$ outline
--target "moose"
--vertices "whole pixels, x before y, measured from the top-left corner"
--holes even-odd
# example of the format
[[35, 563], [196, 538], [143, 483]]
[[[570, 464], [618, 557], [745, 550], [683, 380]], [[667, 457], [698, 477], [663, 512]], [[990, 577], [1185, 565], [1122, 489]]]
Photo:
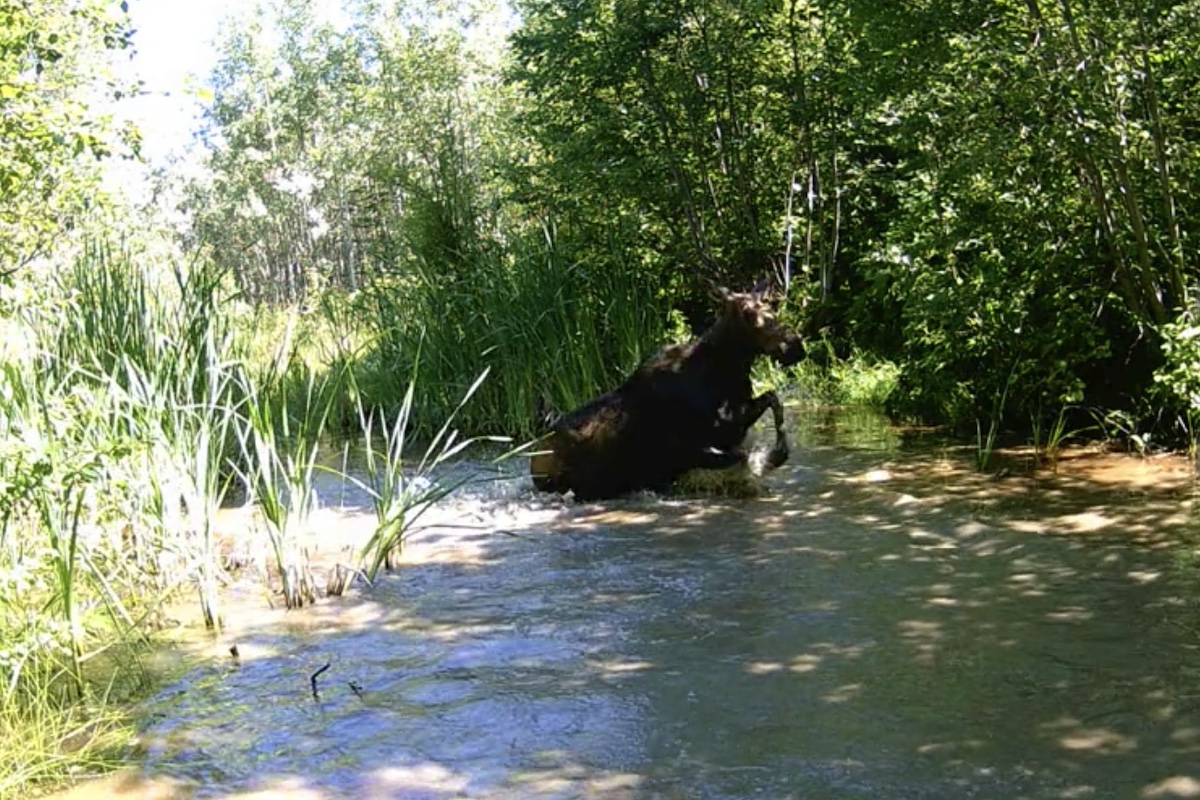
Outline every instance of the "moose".
[[566, 415], [549, 420], [545, 448], [530, 460], [534, 484], [539, 490], [563, 493], [573, 490], [577, 500], [587, 501], [610, 498], [641, 489], [665, 492], [680, 476], [693, 469], [725, 469], [747, 461], [742, 445], [750, 428], [769, 408], [773, 413], [776, 440], [765, 462], [770, 469], [782, 465], [789, 456], [782, 405], [773, 390], [754, 397], [749, 373], [755, 360], [764, 354], [785, 366], [798, 362], [803, 353], [800, 337], [778, 323], [766, 279], [746, 293], [717, 289], [721, 306], [717, 320], [704, 335], [687, 343], [668, 346], [644, 362], [623, 384]]

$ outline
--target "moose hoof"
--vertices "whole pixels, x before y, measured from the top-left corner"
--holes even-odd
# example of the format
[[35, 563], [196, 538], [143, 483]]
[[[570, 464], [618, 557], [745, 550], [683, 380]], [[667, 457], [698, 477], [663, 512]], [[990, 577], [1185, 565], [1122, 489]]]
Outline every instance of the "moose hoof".
[[777, 446], [771, 449], [766, 458], [765, 463], [766, 469], [771, 470], [775, 469], [783, 465], [789, 459], [789, 451], [786, 446], [782, 447]]

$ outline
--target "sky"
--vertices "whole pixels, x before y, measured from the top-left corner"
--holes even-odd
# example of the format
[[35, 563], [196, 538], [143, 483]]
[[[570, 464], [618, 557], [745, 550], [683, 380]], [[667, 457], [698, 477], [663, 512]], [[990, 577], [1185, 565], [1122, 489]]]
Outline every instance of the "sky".
[[129, 101], [124, 111], [138, 125], [143, 137], [143, 156], [152, 165], [161, 164], [171, 152], [183, 150], [199, 122], [199, 107], [195, 97], [188, 92], [189, 76], [193, 76], [203, 83], [216, 59], [214, 43], [220, 21], [240, 4], [235, 0], [130, 0], [129, 11], [134, 29], [134, 50], [129, 67], [133, 75], [144, 81], [144, 95]]
[[[118, 117], [135, 123], [142, 135], [142, 163], [124, 162], [115, 166], [109, 179], [134, 199], [148, 192], [148, 171], [170, 165], [176, 169], [187, 169], [195, 163], [195, 152], [186, 152], [201, 122], [201, 107], [196, 91], [205, 85], [217, 58], [215, 43], [221, 22], [229, 17], [254, 13], [254, 0], [129, 0], [129, 14], [134, 29], [133, 52], [125, 67], [129, 78], [143, 81], [143, 94], [122, 101], [117, 110]], [[341, 0], [317, 0], [315, 10], [318, 16], [337, 23], [343, 19]], [[513, 20], [510, 14], [504, 18], [506, 27]]]

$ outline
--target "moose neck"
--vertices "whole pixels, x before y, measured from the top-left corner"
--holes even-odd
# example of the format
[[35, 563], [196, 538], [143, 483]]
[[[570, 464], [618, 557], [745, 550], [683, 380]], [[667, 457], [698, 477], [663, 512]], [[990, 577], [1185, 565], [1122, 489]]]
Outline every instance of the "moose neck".
[[700, 339], [700, 348], [729, 369], [748, 373], [754, 361], [760, 353], [756, 344], [742, 327], [723, 317], [716, 322]]

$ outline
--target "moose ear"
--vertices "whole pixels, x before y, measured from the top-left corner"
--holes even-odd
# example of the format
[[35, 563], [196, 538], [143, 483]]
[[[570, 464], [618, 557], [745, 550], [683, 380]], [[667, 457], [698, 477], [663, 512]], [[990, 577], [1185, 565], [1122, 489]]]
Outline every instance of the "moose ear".
[[703, 279], [703, 283], [707, 291], [712, 298], [717, 301], [723, 303], [729, 299], [730, 293], [728, 289], [719, 285], [711, 278], [707, 277]]

